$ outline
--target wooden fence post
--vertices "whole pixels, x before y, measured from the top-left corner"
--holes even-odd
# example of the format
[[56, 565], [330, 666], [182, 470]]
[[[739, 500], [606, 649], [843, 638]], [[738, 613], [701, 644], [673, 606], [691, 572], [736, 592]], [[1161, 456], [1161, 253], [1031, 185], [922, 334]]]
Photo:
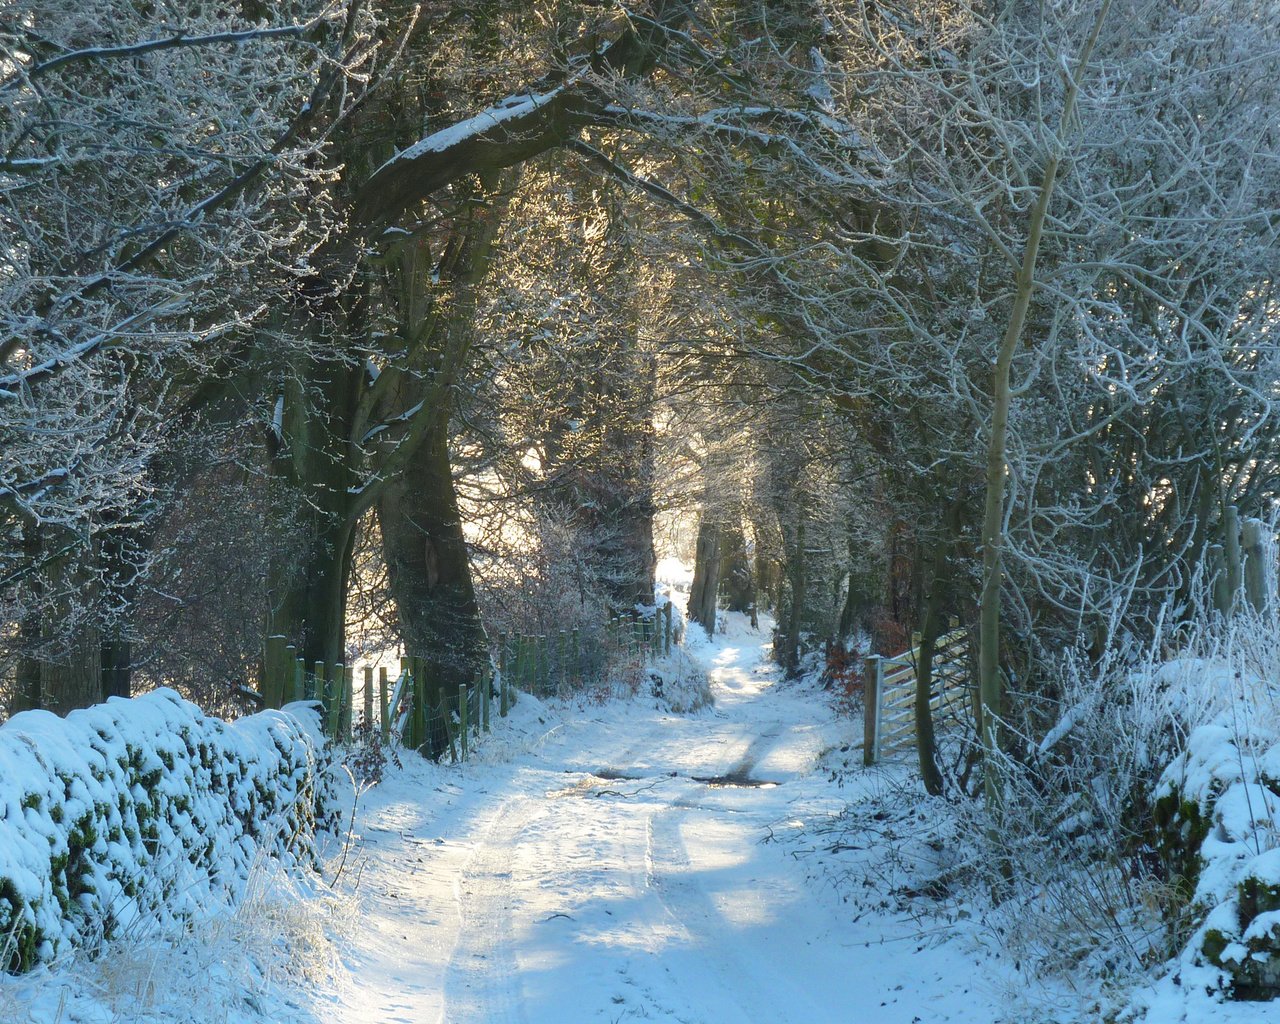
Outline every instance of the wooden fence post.
[[390, 695], [388, 691], [388, 680], [386, 666], [379, 666], [379, 704], [381, 737], [384, 745], [390, 743], [390, 730], [389, 709]]
[[883, 660], [881, 656], [873, 654], [866, 659], [864, 670], [864, 766], [871, 766], [879, 761], [880, 752], [881, 699], [883, 679]]
[[343, 741], [349, 743], [353, 740], [354, 699], [354, 665], [347, 665], [345, 672], [343, 691], [343, 707], [340, 717]]
[[466, 684], [460, 684], [458, 693], [460, 746], [461, 760], [465, 762], [468, 758], [468, 736], [469, 730], [468, 725], [469, 689]]
[[404, 719], [404, 727], [401, 739], [404, 744], [411, 749], [416, 749], [414, 745], [414, 731], [416, 727], [415, 716], [417, 712], [418, 696], [416, 690], [416, 683], [412, 659], [407, 656], [401, 656], [401, 670], [405, 679], [404, 694], [404, 700], [408, 700], [408, 712]]
[[427, 691], [424, 662], [422, 658], [413, 656], [411, 662], [414, 684], [414, 708], [412, 718], [414, 735], [412, 748], [419, 752], [428, 739], [428, 718], [430, 707]]
[[367, 734], [372, 729], [374, 721], [373, 715], [374, 699], [374, 678], [372, 666], [366, 665], [364, 669], [363, 678], [363, 727]]
[[458, 750], [455, 740], [455, 733], [452, 721], [452, 712], [443, 696], [440, 705], [442, 724], [449, 746], [452, 759], [454, 763], [458, 763], [459, 759]]
[[294, 702], [305, 700], [305, 660], [296, 656], [296, 649], [295, 645], [290, 645], [285, 649], [291, 654], [292, 660], [291, 687], [291, 697]]
[[334, 665], [330, 673], [326, 693], [327, 698], [326, 702], [327, 708], [326, 720], [331, 739], [336, 740], [341, 736], [343, 695], [345, 688], [346, 673], [344, 664], [340, 662]]
[[1244, 582], [1247, 600], [1252, 610], [1259, 613], [1265, 612], [1268, 602], [1266, 565], [1264, 561], [1263, 534], [1263, 523], [1257, 519], [1249, 518], [1242, 525], [1242, 551]]
[[1223, 518], [1222, 523], [1224, 552], [1226, 563], [1227, 585], [1232, 608], [1238, 606], [1243, 583], [1240, 525], [1238, 509], [1235, 505], [1226, 505], [1223, 510]]
[[673, 638], [673, 606], [669, 597], [663, 609], [664, 619], [664, 652], [668, 657], [671, 653]]
[[1224, 546], [1216, 543], [1209, 546], [1208, 555], [1210, 569], [1211, 593], [1214, 607], [1221, 615], [1225, 616], [1229, 614], [1231, 605], [1231, 597], [1225, 564]]
[[568, 664], [569, 642], [567, 630], [562, 629], [558, 631], [557, 644], [558, 648], [557, 655], [557, 672], [558, 680], [557, 685], [560, 690], [567, 689], [569, 684], [568, 673]]

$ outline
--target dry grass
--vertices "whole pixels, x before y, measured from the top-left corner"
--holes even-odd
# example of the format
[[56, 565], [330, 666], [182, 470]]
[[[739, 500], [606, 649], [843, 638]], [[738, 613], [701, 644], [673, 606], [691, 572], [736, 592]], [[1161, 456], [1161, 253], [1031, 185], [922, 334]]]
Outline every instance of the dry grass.
[[342, 937], [355, 929], [357, 916], [353, 897], [333, 893], [315, 880], [291, 878], [273, 861], [264, 857], [255, 865], [241, 900], [233, 907], [216, 908], [203, 920], [178, 935], [127, 934], [94, 950], [79, 950], [23, 977], [0, 979], [0, 1024], [71, 1024], [76, 1021], [145, 1024], [224, 1024], [256, 1022], [310, 1024], [316, 1019], [307, 1006], [307, 991], [341, 989], [345, 973], [339, 954]]

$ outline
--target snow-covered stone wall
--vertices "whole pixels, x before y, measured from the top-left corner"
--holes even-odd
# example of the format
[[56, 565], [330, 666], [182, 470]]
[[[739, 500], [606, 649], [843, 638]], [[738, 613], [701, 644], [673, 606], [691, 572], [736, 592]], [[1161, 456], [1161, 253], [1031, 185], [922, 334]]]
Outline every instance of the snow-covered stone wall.
[[1155, 811], [1164, 859], [1201, 922], [1181, 960], [1185, 978], [1240, 998], [1273, 998], [1280, 994], [1280, 736], [1242, 715], [1226, 715], [1191, 731], [1185, 750], [1164, 773], [1156, 793]]
[[317, 713], [307, 704], [261, 713], [229, 723], [208, 716], [168, 689], [131, 699], [118, 699], [59, 718], [42, 710], [17, 714], [0, 728], [0, 940], [5, 970], [23, 970], [56, 954], [67, 943], [80, 944], [199, 919], [203, 911], [240, 895], [257, 858], [268, 854], [300, 868], [315, 865], [314, 831], [330, 816], [335, 794]]

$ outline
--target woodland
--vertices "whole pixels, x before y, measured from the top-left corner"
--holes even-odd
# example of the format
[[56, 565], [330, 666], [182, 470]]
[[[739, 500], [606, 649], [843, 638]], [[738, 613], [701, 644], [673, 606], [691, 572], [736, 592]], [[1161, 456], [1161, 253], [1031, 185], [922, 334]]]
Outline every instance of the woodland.
[[934, 643], [957, 625], [972, 638], [973, 736], [962, 744], [935, 744], [928, 700], [917, 700], [918, 768], [925, 794], [971, 805], [992, 845], [982, 855], [987, 891], [1013, 893], [1052, 840], [1082, 873], [1128, 887], [1132, 906], [1157, 901], [1169, 932], [1129, 950], [1145, 966], [1172, 954], [1199, 928], [1194, 872], [1159, 843], [1157, 781], [1197, 724], [1157, 681], [1163, 660], [1237, 652], [1246, 675], [1280, 668], [1274, 645], [1280, 302], [1280, 13], [1269, 0], [547, 0], [5, 0], [0, 12], [0, 693], [4, 712], [69, 711], [167, 686], [224, 719], [281, 703], [267, 688], [266, 638], [283, 636], [306, 662], [338, 663], [390, 648], [412, 654], [446, 690], [480, 676], [503, 635], [572, 629], [603, 650], [611, 619], [652, 617], [658, 553], [676, 551], [695, 567], [687, 617], [713, 634], [726, 611], [775, 620], [772, 655], [784, 677], [814, 675], [855, 706], [866, 656], [916, 648], [918, 695], [931, 692]]

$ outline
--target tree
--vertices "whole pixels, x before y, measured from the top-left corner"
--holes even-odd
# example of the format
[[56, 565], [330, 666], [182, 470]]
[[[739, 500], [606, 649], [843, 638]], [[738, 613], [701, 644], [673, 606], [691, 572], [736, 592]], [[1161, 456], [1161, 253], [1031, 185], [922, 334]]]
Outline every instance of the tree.
[[345, 78], [366, 56], [361, 9], [297, 2], [242, 13], [218, 4], [190, 3], [174, 16], [175, 30], [157, 32], [154, 11], [106, 1], [87, 10], [79, 3], [12, 4], [0, 33], [6, 65], [0, 92], [0, 222], [6, 242], [0, 384], [0, 510], [7, 542], [0, 554], [6, 617], [31, 624], [23, 631], [49, 678], [27, 696], [64, 708], [98, 699], [98, 639], [116, 677], [128, 594], [146, 547], [139, 534], [157, 509], [153, 468], [182, 409], [238, 350], [268, 303], [297, 284], [300, 261], [322, 244], [332, 218], [320, 192], [329, 175], [319, 155], [331, 116], [344, 107]]
[[[829, 5], [845, 35], [846, 71], [877, 88], [844, 93], [845, 109], [884, 157], [885, 175], [865, 185], [901, 234], [853, 234], [845, 244], [858, 283], [848, 290], [865, 322], [881, 324], [882, 337], [843, 346], [862, 381], [851, 390], [878, 411], [885, 407], [874, 377], [911, 381], [917, 397], [934, 394], [935, 465], [982, 466], [986, 481], [982, 533], [981, 644], [985, 744], [993, 748], [1009, 651], [1001, 624], [1012, 619], [1031, 650], [1054, 635], [1072, 639], [1106, 622], [1114, 604], [1143, 580], [1133, 618], [1153, 617], [1186, 580], [1227, 464], [1245, 449], [1253, 465], [1270, 465], [1270, 402], [1257, 400], [1273, 381], [1274, 362], [1240, 356], [1264, 334], [1272, 275], [1274, 187], [1265, 173], [1275, 140], [1250, 133], [1247, 123], [1277, 103], [1272, 85], [1230, 54], [1275, 52], [1271, 31], [1224, 15], [1222, 4], [1193, 5], [1172, 22], [1162, 8], [1140, 2], [1112, 8], [1106, 1], [1087, 5], [1009, 6], [992, 19], [962, 7], [906, 20], [873, 18], [861, 5]], [[1172, 423], [1175, 409], [1215, 393], [1223, 397], [1205, 435]], [[856, 254], [873, 240], [896, 244], [899, 253], [891, 277]], [[834, 339], [837, 310], [854, 307], [833, 304], [821, 333]], [[983, 424], [985, 453], [974, 449], [968, 425]], [[1235, 438], [1218, 432], [1224, 423], [1250, 424]], [[1024, 680], [1035, 678], [1034, 655], [1016, 673]]]

